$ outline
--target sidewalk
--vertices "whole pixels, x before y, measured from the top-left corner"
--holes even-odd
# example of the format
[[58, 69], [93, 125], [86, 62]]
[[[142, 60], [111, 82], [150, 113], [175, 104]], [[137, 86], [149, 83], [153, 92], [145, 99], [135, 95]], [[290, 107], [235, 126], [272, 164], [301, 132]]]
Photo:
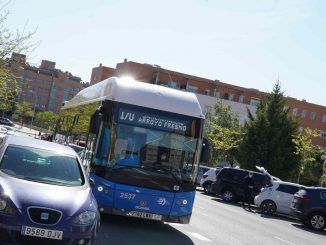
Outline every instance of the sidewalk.
[[14, 130], [20, 134], [17, 135], [21, 135], [22, 133], [22, 136], [25, 135], [35, 138], [39, 138], [39, 131], [31, 129], [27, 127], [16, 124], [14, 126]]

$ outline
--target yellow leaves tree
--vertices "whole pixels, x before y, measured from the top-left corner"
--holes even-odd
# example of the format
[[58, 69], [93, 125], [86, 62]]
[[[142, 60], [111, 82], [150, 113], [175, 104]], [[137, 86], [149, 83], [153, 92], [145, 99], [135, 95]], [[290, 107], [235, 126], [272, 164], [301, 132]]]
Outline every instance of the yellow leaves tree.
[[206, 128], [205, 135], [212, 147], [212, 162], [222, 161], [223, 162], [228, 162], [232, 166], [235, 160], [238, 153], [238, 149], [243, 137], [243, 128], [240, 124], [238, 117], [231, 110], [230, 106], [224, 106], [219, 102], [214, 105], [213, 112], [207, 114], [208, 123]]

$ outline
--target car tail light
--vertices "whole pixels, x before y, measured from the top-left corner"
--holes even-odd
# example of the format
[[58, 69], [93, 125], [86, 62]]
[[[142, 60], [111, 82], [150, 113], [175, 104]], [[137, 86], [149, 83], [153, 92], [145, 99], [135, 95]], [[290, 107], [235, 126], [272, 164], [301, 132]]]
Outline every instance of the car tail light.
[[299, 200], [304, 202], [305, 201], [310, 201], [311, 199], [305, 196], [300, 196], [302, 195], [295, 194], [294, 197]]
[[203, 176], [204, 179], [208, 177], [208, 174], [205, 173]]

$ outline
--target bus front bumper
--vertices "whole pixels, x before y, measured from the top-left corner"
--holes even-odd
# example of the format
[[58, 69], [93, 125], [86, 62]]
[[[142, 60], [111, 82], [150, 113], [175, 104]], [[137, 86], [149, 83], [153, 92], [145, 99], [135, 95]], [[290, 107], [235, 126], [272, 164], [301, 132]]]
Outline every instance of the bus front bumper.
[[[189, 215], [182, 216], [162, 215], [155, 215], [155, 218], [147, 217], [138, 217], [132, 216], [131, 217], [130, 212], [137, 212], [145, 214], [149, 214], [143, 212], [134, 210], [132, 211], [121, 209], [116, 208], [99, 206], [99, 209], [101, 213], [104, 213], [109, 214], [122, 216], [136, 218], [152, 220], [155, 220], [165, 222], [176, 223], [185, 224], [189, 224], [190, 222], [191, 214]], [[159, 219], [156, 217], [158, 216], [162, 217]]]

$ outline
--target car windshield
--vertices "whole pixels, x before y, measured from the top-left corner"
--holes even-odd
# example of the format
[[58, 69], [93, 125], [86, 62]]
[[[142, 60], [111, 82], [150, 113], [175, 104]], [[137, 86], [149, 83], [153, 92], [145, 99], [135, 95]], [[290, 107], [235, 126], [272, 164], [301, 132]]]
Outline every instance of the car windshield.
[[16, 146], [8, 146], [0, 164], [0, 169], [2, 172], [14, 177], [32, 181], [56, 185], [77, 186], [83, 185], [85, 181], [84, 177], [76, 157], [65, 155], [52, 151], [28, 147]]

